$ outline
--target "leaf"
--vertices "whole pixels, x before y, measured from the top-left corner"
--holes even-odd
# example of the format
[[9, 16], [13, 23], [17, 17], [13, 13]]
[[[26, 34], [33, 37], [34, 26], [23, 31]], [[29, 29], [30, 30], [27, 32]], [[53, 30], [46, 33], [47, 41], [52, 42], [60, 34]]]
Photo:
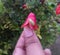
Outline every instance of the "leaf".
[[42, 36], [38, 34], [36, 35], [40, 38], [38, 39], [42, 39]]
[[4, 54], [8, 54], [7, 50], [4, 50], [3, 52]]

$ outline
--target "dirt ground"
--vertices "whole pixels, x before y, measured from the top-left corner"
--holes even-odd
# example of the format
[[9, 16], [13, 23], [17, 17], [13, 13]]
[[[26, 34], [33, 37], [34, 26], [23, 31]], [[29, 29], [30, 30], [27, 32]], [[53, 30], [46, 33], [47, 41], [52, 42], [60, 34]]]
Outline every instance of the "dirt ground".
[[55, 43], [51, 46], [52, 55], [60, 55], [60, 36], [58, 36]]

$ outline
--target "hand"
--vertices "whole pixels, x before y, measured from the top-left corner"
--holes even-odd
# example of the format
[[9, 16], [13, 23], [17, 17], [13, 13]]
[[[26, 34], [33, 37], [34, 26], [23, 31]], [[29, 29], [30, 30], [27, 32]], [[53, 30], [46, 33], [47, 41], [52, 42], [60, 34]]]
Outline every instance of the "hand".
[[51, 51], [48, 49], [43, 50], [42, 46], [34, 31], [29, 28], [26, 27], [22, 33], [16, 45], [15, 49], [13, 53], [13, 55], [51, 55]]

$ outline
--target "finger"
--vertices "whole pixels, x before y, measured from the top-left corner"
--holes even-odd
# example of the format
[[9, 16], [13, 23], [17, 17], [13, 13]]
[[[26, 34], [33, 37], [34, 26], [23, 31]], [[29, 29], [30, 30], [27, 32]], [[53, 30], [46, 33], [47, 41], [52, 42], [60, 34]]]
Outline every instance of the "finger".
[[23, 48], [24, 46], [24, 30], [18, 40], [16, 45], [15, 48], [19, 48], [17, 47]]
[[[45, 54], [42, 47], [40, 42], [35, 33], [30, 29], [26, 30], [25, 30], [25, 40], [26, 52], [27, 55], [45, 55]], [[27, 35], [26, 34], [28, 34], [29, 31], [29, 35]], [[31, 35], [31, 33], [32, 33], [32, 34]]]
[[25, 51], [21, 48], [16, 48], [13, 53], [12, 55], [25, 55]]
[[18, 40], [14, 50], [13, 55], [25, 55], [25, 51], [24, 44], [24, 40], [23, 35], [24, 37], [24, 32], [22, 32], [22, 33]]
[[32, 37], [31, 36], [28, 40], [27, 42], [26, 40], [26, 51], [27, 55], [45, 55], [45, 54], [41, 45], [38, 40]]
[[52, 55], [51, 50], [49, 49], [45, 49], [44, 51], [45, 55]]

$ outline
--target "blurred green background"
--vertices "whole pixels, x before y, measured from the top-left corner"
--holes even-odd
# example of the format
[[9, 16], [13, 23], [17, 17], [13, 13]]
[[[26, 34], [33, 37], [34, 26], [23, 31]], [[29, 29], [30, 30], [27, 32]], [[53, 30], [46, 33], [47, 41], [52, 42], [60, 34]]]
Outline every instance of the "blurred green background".
[[55, 11], [55, 10], [57, 3], [56, 4], [55, 0], [51, 1], [45, 0], [47, 1], [43, 0], [0, 0], [0, 55], [12, 55], [12, 53], [16, 44], [17, 41], [22, 31], [22, 29], [20, 27], [29, 13], [30, 12], [34, 12], [36, 14], [37, 22], [40, 27], [40, 33], [42, 37], [41, 42], [44, 48], [47, 47], [51, 46], [54, 42], [56, 38], [56, 37], [60, 32], [60, 27], [59, 29], [60, 25], [59, 23], [58, 25], [58, 19], [60, 19], [56, 16]]

